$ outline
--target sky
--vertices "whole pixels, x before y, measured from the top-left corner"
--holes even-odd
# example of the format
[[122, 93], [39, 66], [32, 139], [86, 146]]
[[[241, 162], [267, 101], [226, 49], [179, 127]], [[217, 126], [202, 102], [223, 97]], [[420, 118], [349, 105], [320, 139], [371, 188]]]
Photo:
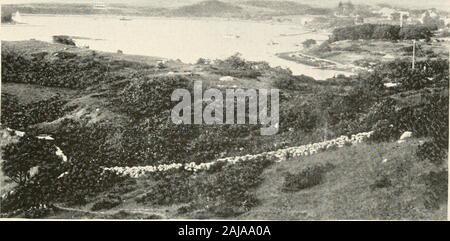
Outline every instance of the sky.
[[[419, 8], [426, 8], [435, 7], [444, 10], [450, 11], [450, 0], [394, 0], [396, 1], [388, 0], [350, 0], [354, 3], [362, 3], [366, 4], [368, 3], [372, 4], [385, 3], [396, 5], [404, 7]], [[98, 2], [111, 3], [115, 3], [142, 4], [156, 6], [166, 7], [184, 5], [191, 4], [203, 0], [125, 0], [97, 0]], [[94, 0], [0, 0], [0, 3], [4, 4], [19, 3], [47, 3], [51, 2], [64, 3], [90, 3]], [[338, 0], [289, 0], [292, 1], [319, 6], [327, 6], [327, 7], [335, 5], [340, 1]], [[240, 1], [238, 0], [221, 0], [231, 2], [235, 1]], [[344, 2], [348, 0], [343, 0]]]

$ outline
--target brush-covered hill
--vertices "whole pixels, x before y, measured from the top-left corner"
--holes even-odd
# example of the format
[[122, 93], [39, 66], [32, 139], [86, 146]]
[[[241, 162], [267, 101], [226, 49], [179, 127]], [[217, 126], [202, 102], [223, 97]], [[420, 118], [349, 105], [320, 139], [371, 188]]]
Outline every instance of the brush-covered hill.
[[[53, 44], [37, 41], [2, 42], [2, 86], [1, 91], [2, 179], [12, 185], [1, 185], [2, 217], [111, 218], [178, 218], [301, 219], [440, 219], [446, 218], [448, 135], [448, 59], [416, 62], [417, 69], [411, 69], [409, 63], [400, 61], [379, 65], [375, 71], [351, 77], [340, 77], [319, 81], [306, 76], [295, 76], [288, 70], [270, 67], [267, 63], [248, 61], [236, 55], [223, 60], [210, 61], [202, 58], [194, 65], [156, 57], [134, 56], [118, 53], [106, 53], [65, 44]], [[279, 133], [271, 136], [260, 136], [260, 125], [175, 125], [170, 118], [170, 113], [175, 104], [170, 98], [175, 89], [183, 88], [191, 91], [194, 81], [202, 81], [205, 88], [216, 88], [223, 93], [227, 89], [280, 88], [280, 112]], [[396, 143], [405, 131], [412, 131], [413, 138]], [[396, 88], [385, 87], [385, 81], [398, 83]]]
[[216, 0], [207, 0], [194, 4], [180, 7], [171, 11], [170, 10], [170, 14], [177, 16], [200, 17], [215, 17], [236, 16], [242, 14], [243, 10], [241, 7], [227, 3]]
[[329, 14], [331, 10], [323, 8], [311, 7], [307, 5], [289, 1], [256, 1], [232, 2], [216, 0], [208, 0], [204, 1], [199, 1], [187, 4], [163, 4], [139, 5], [114, 3], [108, 4], [106, 8], [93, 8], [91, 4], [59, 3], [40, 3], [18, 4], [6, 4], [2, 6], [2, 13], [19, 11], [20, 13], [33, 14], [66, 14], [89, 15], [98, 14], [103, 15], [154, 16], [177, 17], [212, 17], [245, 19], [250, 18], [260, 19], [262, 17], [269, 18], [273, 16], [296, 15], [312, 14], [317, 15]]

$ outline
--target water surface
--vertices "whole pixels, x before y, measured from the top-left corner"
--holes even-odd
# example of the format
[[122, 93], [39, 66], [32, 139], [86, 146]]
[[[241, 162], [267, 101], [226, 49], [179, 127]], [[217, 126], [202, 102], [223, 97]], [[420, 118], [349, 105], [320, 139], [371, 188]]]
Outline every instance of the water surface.
[[266, 61], [272, 66], [279, 66], [291, 69], [294, 74], [303, 74], [311, 76], [317, 79], [324, 79], [340, 73], [347, 74], [341, 71], [319, 69], [279, 58], [276, 53], [301, 50], [303, 41], [310, 38], [320, 41], [328, 39], [328, 33], [314, 33], [299, 25], [277, 23], [276, 24], [247, 21], [202, 18], [198, 19], [139, 17], [133, 18], [129, 21], [120, 21], [121, 17], [115, 16], [88, 16], [36, 15], [22, 15], [21, 20], [24, 24], [2, 25], [1, 34], [1, 40], [25, 40], [34, 39], [46, 41], [51, 41], [53, 35], [66, 35], [80, 37], [75, 39], [78, 46], [88, 46], [92, 49], [110, 52], [115, 52], [120, 49], [126, 54], [132, 54], [154, 56], [172, 59], [178, 59], [188, 63], [195, 63], [199, 58], [220, 59], [228, 57], [238, 52], [246, 59], [254, 61]]

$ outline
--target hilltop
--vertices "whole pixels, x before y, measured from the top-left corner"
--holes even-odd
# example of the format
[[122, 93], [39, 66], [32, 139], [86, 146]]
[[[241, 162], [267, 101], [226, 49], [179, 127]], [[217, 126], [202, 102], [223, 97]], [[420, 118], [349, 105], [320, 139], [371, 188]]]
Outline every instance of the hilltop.
[[182, 6], [173, 10], [168, 13], [175, 16], [181, 16], [202, 17], [217, 17], [231, 15], [236, 15], [240, 14], [244, 11], [241, 7], [226, 3], [216, 0], [207, 0], [209, 1], [204, 1], [191, 5], [186, 6]]

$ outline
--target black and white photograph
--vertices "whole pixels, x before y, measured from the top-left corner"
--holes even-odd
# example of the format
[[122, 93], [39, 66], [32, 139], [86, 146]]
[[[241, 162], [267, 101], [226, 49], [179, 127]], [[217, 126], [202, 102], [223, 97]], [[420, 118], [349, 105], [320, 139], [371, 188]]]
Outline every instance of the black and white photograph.
[[[450, 19], [450, 0], [440, 0], [98, 0], [1, 0], [1, 11], [0, 214], [1, 221], [22, 220], [176, 220], [292, 221], [359, 220], [421, 220], [448, 220], [449, 80]], [[240, 235], [271, 235], [270, 226], [257, 226], [233, 231]], [[212, 235], [211, 230], [190, 230], [187, 225], [176, 235]]]

